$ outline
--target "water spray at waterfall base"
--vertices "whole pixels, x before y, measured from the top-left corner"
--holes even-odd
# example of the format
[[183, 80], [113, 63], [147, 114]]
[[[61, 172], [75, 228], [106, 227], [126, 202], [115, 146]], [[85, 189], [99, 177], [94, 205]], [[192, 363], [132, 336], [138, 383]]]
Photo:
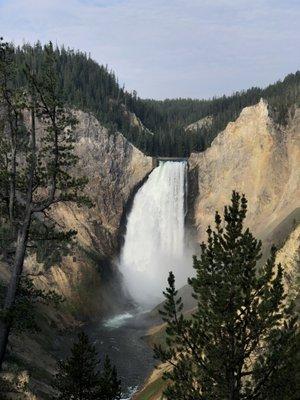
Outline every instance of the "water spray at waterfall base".
[[153, 170], [145, 184], [140, 188], [135, 197], [131, 211], [128, 216], [124, 245], [120, 257], [120, 268], [124, 278], [125, 287], [133, 299], [143, 308], [148, 308], [155, 305], [163, 299], [162, 291], [166, 288], [168, 274], [171, 269], [176, 275], [176, 284], [178, 288], [187, 283], [187, 277], [192, 276], [192, 259], [193, 249], [188, 246], [185, 229], [186, 196], [187, 162], [168, 162], [160, 162], [159, 166]]

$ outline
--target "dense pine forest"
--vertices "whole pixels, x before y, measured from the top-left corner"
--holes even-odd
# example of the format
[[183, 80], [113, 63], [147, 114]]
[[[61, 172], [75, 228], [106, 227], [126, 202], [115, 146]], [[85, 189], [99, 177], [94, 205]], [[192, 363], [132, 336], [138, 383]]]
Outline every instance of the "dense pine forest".
[[[193, 151], [204, 151], [220, 131], [224, 129], [228, 122], [234, 120], [239, 114], [242, 108], [257, 103], [262, 96], [267, 100], [276, 122], [283, 125], [286, 123], [289, 111], [293, 105], [300, 103], [300, 72], [298, 71], [263, 89], [256, 87], [227, 96], [205, 100], [183, 99], [165, 100], [161, 101], [139, 98], [136, 92], [130, 93], [120, 86], [115, 75], [107, 66], [99, 65], [87, 54], [62, 47], [55, 49], [58, 88], [66, 104], [94, 113], [99, 120], [113, 132], [118, 129], [134, 144], [148, 155], [159, 156], [187, 156]], [[25, 80], [24, 68], [27, 64], [31, 70], [40, 71], [45, 57], [45, 48], [38, 42], [33, 46], [27, 44], [20, 47], [14, 48], [17, 86], [22, 86]], [[186, 131], [186, 126], [208, 116], [211, 116], [211, 124], [205, 124], [198, 129], [191, 131]], [[133, 123], [132, 112], [140, 119], [141, 124]]]

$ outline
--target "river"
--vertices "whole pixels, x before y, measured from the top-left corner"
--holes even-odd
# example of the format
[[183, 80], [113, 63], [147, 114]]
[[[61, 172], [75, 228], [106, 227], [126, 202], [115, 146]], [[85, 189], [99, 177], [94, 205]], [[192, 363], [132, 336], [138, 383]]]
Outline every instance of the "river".
[[147, 334], [148, 328], [152, 326], [155, 322], [152, 318], [149, 318], [147, 313], [137, 312], [137, 310], [117, 315], [109, 319], [105, 320], [100, 324], [96, 323], [89, 327], [89, 334], [102, 360], [107, 353], [112, 362], [116, 367], [124, 389], [123, 399], [130, 399], [132, 395], [144, 381], [153, 369], [155, 365], [155, 361], [153, 357], [153, 351], [143, 337]]

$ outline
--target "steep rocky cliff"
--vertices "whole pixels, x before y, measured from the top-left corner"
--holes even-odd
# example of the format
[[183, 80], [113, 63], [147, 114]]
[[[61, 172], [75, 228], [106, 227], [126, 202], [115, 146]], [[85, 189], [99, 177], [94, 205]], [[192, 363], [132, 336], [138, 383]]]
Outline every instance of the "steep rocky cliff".
[[[275, 261], [282, 264], [284, 268], [284, 281], [288, 294], [288, 298], [299, 298], [300, 254], [300, 110], [296, 108], [291, 114], [286, 128], [275, 124], [271, 116], [266, 102], [262, 99], [257, 105], [244, 108], [237, 120], [229, 123], [224, 131], [219, 134], [210, 147], [205, 152], [192, 154], [189, 159], [189, 208], [188, 219], [190, 224], [195, 227], [195, 233], [198, 242], [205, 241], [207, 224], [214, 224], [215, 210], [219, 210], [222, 215], [224, 205], [228, 203], [233, 189], [246, 194], [248, 201], [248, 210], [247, 224], [251, 229], [263, 242], [265, 251], [274, 243], [279, 247]], [[154, 371], [134, 398], [136, 400], [148, 399], [153, 400], [161, 399], [162, 394], [165, 384], [162, 378], [162, 373], [165, 367], [163, 364], [160, 369]], [[165, 325], [160, 325], [149, 331], [147, 340], [152, 343], [164, 337]], [[183, 292], [184, 301], [190, 297], [190, 292], [186, 286]]]
[[[276, 258], [276, 263], [281, 263], [284, 267], [284, 281], [290, 298], [294, 299], [299, 297], [299, 289], [300, 267], [300, 223], [290, 234], [286, 240], [284, 244], [278, 252]], [[299, 310], [299, 300], [297, 305]]]
[[56, 289], [66, 297], [69, 305], [82, 314], [85, 318], [113, 311], [118, 301], [113, 295], [113, 286], [117, 286], [111, 276], [116, 269], [114, 265], [114, 259], [118, 253], [120, 242], [120, 234], [128, 201], [138, 184], [139, 185], [152, 169], [152, 159], [146, 156], [126, 140], [121, 133], [110, 134], [92, 115], [76, 110], [76, 116], [79, 122], [76, 131], [76, 152], [79, 158], [75, 173], [79, 176], [87, 176], [89, 180], [85, 192], [93, 202], [93, 208], [77, 207], [71, 204], [63, 204], [56, 207], [53, 211], [56, 220], [67, 229], [73, 229], [77, 230], [76, 245], [77, 249], [72, 255], [64, 258], [61, 264], [52, 266], [45, 275], [36, 279], [38, 285], [47, 288], [51, 287]]
[[219, 134], [210, 147], [205, 152], [192, 154], [189, 159], [190, 173], [190, 219], [195, 227], [198, 243], [206, 239], [206, 228], [209, 224], [213, 224], [215, 210], [223, 211], [224, 205], [228, 203], [232, 190], [236, 190], [245, 194], [248, 200], [248, 213], [246, 223], [257, 237], [263, 241], [265, 258], [271, 245], [275, 244], [278, 248], [284, 247], [278, 255], [278, 262], [282, 262], [285, 269], [285, 281], [289, 290], [295, 294], [294, 285], [300, 270], [299, 259], [300, 244], [299, 239], [300, 202], [300, 108], [294, 108], [290, 114], [288, 124], [284, 127], [274, 123], [266, 101], [261, 99], [259, 103], [253, 106], [244, 108], [236, 121], [229, 123], [224, 131]]
[[[94, 203], [93, 209], [71, 205], [61, 205], [53, 210], [53, 214], [64, 228], [77, 230], [77, 244], [71, 255], [64, 257], [61, 263], [46, 270], [31, 256], [27, 261], [26, 269], [35, 273], [42, 271], [43, 275], [35, 277], [35, 282], [38, 287], [55, 289], [65, 297], [66, 301], [58, 312], [53, 312], [49, 317], [56, 327], [63, 329], [84, 320], [103, 316], [118, 310], [122, 307], [117, 268], [114, 261], [118, 254], [126, 210], [135, 191], [153, 168], [152, 159], [138, 150], [119, 133], [111, 134], [90, 114], [75, 111], [79, 122], [76, 132], [76, 151], [79, 157], [76, 174], [89, 176], [86, 192]], [[257, 105], [245, 108], [235, 122], [230, 123], [205, 152], [192, 154], [189, 159], [189, 221], [195, 228], [197, 241], [205, 240], [205, 230], [208, 224], [213, 222], [215, 209], [222, 211], [223, 205], [227, 203], [233, 189], [245, 193], [249, 202], [248, 224], [255, 234], [269, 244], [275, 241], [281, 248], [276, 260], [285, 264], [285, 278], [294, 292], [295, 278], [299, 273], [299, 220], [300, 178], [299, 174], [300, 146], [300, 108], [291, 114], [286, 128], [276, 125], [273, 121], [265, 101], [261, 100]], [[51, 386], [43, 387], [42, 382], [48, 382], [55, 369], [55, 351], [60, 353], [68, 336], [58, 338], [49, 346], [49, 337], [53, 337], [53, 329], [44, 323], [43, 334], [38, 337], [14, 338], [13, 344], [26, 370], [28, 365], [43, 374], [31, 387], [44, 398], [45, 393], [51, 393]], [[2, 264], [2, 276], [7, 279], [7, 271]]]
[[[120, 133], [109, 133], [93, 115], [78, 110], [74, 112], [78, 122], [75, 133], [76, 140], [75, 151], [78, 156], [78, 161], [74, 173], [78, 176], [85, 176], [89, 179], [85, 192], [93, 203], [93, 208], [77, 207], [71, 203], [58, 205], [52, 208], [51, 212], [60, 225], [66, 229], [75, 229], [77, 232], [75, 249], [70, 256], [64, 258], [60, 265], [54, 265], [48, 270], [44, 271], [44, 276], [39, 276], [35, 279], [35, 283], [46, 288], [52, 287], [69, 299], [74, 295], [80, 302], [78, 291], [82, 285], [90, 283], [97, 287], [100, 278], [109, 275], [113, 269], [113, 262], [119, 251], [122, 229], [128, 203], [137, 186], [144, 180], [152, 169], [152, 158], [146, 156], [136, 148]], [[37, 263], [34, 257], [28, 257], [26, 265], [30, 272], [40, 272], [44, 268]], [[7, 280], [8, 276], [5, 266], [2, 267], [2, 277]], [[104, 300], [97, 305], [99, 309], [104, 306]], [[42, 130], [43, 126], [37, 122], [37, 129]], [[84, 302], [91, 293], [87, 293], [82, 300]], [[25, 114], [25, 124], [30, 115]]]
[[211, 116], [207, 116], [193, 123], [192, 123], [185, 127], [185, 131], [189, 133], [189, 132], [192, 133], [196, 132], [201, 129], [204, 128], [208, 128], [212, 125], [213, 119], [213, 117]]
[[274, 123], [270, 115], [266, 101], [262, 100], [256, 105], [244, 108], [237, 120], [229, 123], [224, 131], [219, 134], [210, 147], [205, 152], [192, 154], [189, 159], [191, 196], [190, 200], [191, 208], [190, 213], [197, 230], [198, 241], [204, 240], [206, 226], [213, 221], [213, 216], [216, 209], [222, 211], [223, 207], [227, 203], [233, 189], [246, 194], [249, 204], [247, 223], [254, 233], [261, 237], [265, 237], [279, 224], [296, 210], [300, 205], [300, 177], [299, 173], [300, 153], [300, 109], [295, 110], [286, 127], [282, 127]]
[[[97, 319], [118, 311], [124, 307], [125, 300], [121, 293], [120, 279], [116, 264], [116, 259], [119, 250], [124, 217], [132, 195], [152, 169], [152, 158], [146, 156], [125, 139], [121, 133], [110, 133], [92, 115], [76, 110], [76, 116], [79, 122], [76, 131], [76, 143], [75, 150], [79, 158], [75, 173], [79, 176], [87, 176], [89, 180], [85, 191], [93, 203], [93, 208], [77, 207], [71, 204], [55, 206], [51, 212], [62, 228], [77, 230], [76, 243], [70, 254], [63, 258], [61, 262], [48, 268], [38, 263], [34, 255], [29, 256], [26, 261], [25, 271], [30, 273], [36, 286], [48, 290], [53, 289], [66, 299], [57, 310], [50, 307], [41, 306], [38, 310], [39, 320], [42, 330], [41, 334], [26, 333], [20, 336], [12, 335], [11, 342], [15, 357], [9, 361], [8, 369], [14, 371], [14, 362], [18, 365], [20, 379], [28, 382], [28, 370], [30, 376], [28, 398], [36, 398], [30, 397], [31, 390], [43, 399], [53, 396], [53, 391], [49, 384], [55, 372], [57, 358], [61, 358], [72, 341], [72, 328], [88, 320]], [[2, 279], [7, 281], [9, 277], [7, 265], [0, 261], [0, 274]], [[44, 129], [39, 124], [37, 129]]]

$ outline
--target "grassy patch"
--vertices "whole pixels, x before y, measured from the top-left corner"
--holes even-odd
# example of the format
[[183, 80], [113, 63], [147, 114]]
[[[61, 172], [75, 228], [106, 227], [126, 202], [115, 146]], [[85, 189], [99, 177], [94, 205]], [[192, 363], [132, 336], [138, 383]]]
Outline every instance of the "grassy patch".
[[135, 400], [144, 400], [161, 399], [162, 397], [162, 393], [166, 385], [166, 382], [160, 377], [146, 386], [135, 398]]

